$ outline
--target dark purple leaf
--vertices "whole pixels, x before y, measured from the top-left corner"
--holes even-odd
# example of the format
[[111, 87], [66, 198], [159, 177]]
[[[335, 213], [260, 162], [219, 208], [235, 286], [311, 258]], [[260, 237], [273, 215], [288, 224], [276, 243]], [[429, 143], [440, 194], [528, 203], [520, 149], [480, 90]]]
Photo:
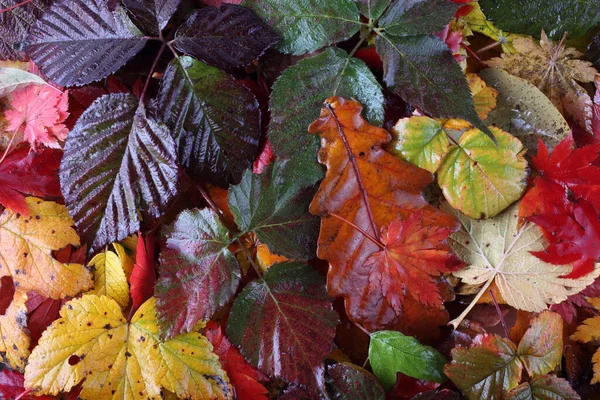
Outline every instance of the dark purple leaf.
[[175, 12], [181, 1], [182, 0], [123, 0], [123, 4], [129, 11], [140, 28], [149, 34], [157, 35], [158, 36], [160, 32], [166, 25], [171, 17]]
[[20, 60], [24, 59], [24, 54], [19, 50], [20, 44], [24, 41], [31, 26], [34, 24], [35, 20], [41, 16], [51, 0], [35, 0], [25, 4], [18, 6], [24, 0], [0, 0], [0, 10], [5, 11], [0, 14], [0, 59], [16, 59]]
[[328, 392], [332, 400], [385, 400], [385, 391], [375, 376], [361, 367], [345, 362], [341, 362], [328, 366], [326, 379]]

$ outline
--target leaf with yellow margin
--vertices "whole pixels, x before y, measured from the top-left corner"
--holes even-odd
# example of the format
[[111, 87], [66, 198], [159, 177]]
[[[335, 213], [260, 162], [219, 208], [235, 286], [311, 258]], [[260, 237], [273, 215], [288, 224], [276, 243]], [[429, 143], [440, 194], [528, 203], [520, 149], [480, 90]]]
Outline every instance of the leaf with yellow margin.
[[[111, 251], [107, 251], [98, 254], [90, 260], [89, 265], [95, 268], [94, 273], [94, 293], [98, 295], [105, 295], [117, 301], [123, 309], [129, 304], [129, 287], [121, 259], [117, 254]], [[116, 244], [115, 248], [120, 245]]]
[[[133, 259], [128, 255], [127, 251], [124, 246], [118, 243], [113, 243], [113, 246], [118, 256], [121, 263], [123, 269], [128, 280], [133, 270], [134, 264]], [[134, 245], [134, 250], [136, 248]], [[137, 241], [137, 235], [136, 238]]]
[[[584, 320], [582, 324], [578, 326], [576, 332], [570, 337], [572, 340], [576, 340], [583, 343], [596, 342], [600, 342], [600, 317], [598, 316]], [[592, 357], [594, 375], [591, 381], [591, 385], [600, 382], [600, 349], [598, 349]], [[588, 298], [588, 301], [595, 309], [600, 311], [600, 298]]]
[[61, 317], [46, 330], [31, 355], [25, 371], [25, 386], [40, 394], [56, 394], [69, 391], [83, 380], [80, 399], [161, 399], [161, 387], [174, 393], [180, 398], [197, 399], [233, 399], [233, 391], [216, 355], [212, 351], [212, 345], [204, 336], [196, 332], [185, 333], [168, 340], [160, 339], [155, 309], [156, 301], [153, 297], [140, 307], [130, 322], [126, 321], [117, 302], [108, 297], [88, 294], [64, 304], [60, 313]]
[[65, 207], [56, 203], [42, 200], [34, 197], [27, 197], [26, 202], [31, 215], [25, 217], [6, 208], [0, 216], [0, 270], [0, 276], [11, 276], [16, 284], [24, 292], [32, 290], [43, 296], [50, 297], [56, 299], [68, 296], [74, 296], [92, 286], [91, 274], [82, 264], [64, 264], [57, 261], [51, 254], [53, 250], [58, 250], [70, 244], [79, 245], [79, 238], [72, 226], [72, 221]]
[[1, 361], [15, 369], [23, 371], [29, 354], [30, 339], [25, 330], [27, 323], [27, 308], [25, 304], [27, 300], [27, 295], [20, 291], [16, 291], [12, 302], [6, 310], [4, 314], [0, 316], [0, 354], [2, 357]]

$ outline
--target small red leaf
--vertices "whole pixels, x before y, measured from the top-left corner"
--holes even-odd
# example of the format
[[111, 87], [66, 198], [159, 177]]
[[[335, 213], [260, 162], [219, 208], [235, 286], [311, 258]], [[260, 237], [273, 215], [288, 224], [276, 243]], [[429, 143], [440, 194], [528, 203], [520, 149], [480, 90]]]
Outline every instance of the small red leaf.
[[131, 291], [131, 295], [133, 302], [133, 309], [135, 310], [149, 298], [153, 295], [156, 278], [156, 274], [154, 262], [154, 258], [155, 238], [153, 232], [145, 236], [140, 233], [138, 236], [138, 241], [136, 255], [136, 261], [130, 277]]

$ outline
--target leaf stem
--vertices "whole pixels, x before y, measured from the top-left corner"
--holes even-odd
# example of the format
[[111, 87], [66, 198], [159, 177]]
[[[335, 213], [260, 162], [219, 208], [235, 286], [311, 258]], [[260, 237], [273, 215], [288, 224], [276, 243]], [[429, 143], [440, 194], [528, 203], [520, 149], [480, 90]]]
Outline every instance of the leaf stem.
[[6, 8], [1, 10], [0, 9], [0, 14], [10, 11], [14, 9], [32, 2], [34, 0], [26, 0], [22, 2]]
[[480, 54], [486, 51], [494, 48], [501, 44], [501, 42], [497, 41], [483, 47], [475, 52], [478, 54]]
[[24, 398], [25, 396], [29, 395], [32, 391], [32, 389], [27, 389], [18, 395], [15, 399], [16, 400], [20, 400]]
[[493, 292], [493, 290], [489, 289], [489, 292], [495, 306], [496, 310], [498, 314], [505, 333], [505, 338], [509, 338], [510, 334], [505, 321], [504, 316], [501, 311], [498, 303]]
[[143, 104], [144, 98], [150, 81], [155, 70], [159, 60], [167, 45], [168, 44], [164, 41], [163, 40], [161, 47], [158, 52], [154, 60], [149, 72], [142, 91], [140, 97], [140, 104]]
[[496, 275], [494, 274], [485, 284], [480, 290], [473, 300], [471, 302], [467, 308], [456, 318], [449, 322], [448, 321], [448, 325], [452, 325], [453, 329], [457, 329], [463, 320], [475, 305], [489, 287], [494, 280]]
[[263, 279], [263, 274], [262, 272], [254, 260], [253, 256], [252, 255], [245, 246], [244, 246], [239, 237], [234, 240], [240, 245], [242, 251], [250, 263], [260, 279]]
[[0, 159], [0, 164], [2, 164], [2, 163], [10, 152], [11, 148], [11, 144], [12, 145], [18, 131], [18, 129], [16, 130], [14, 130], [10, 141], [9, 142], [4, 152], [4, 153]]
[[378, 246], [383, 249], [385, 247], [381, 242], [353, 223], [342, 217], [334, 213], [329, 213], [328, 215], [332, 216], [348, 224], [361, 233], [368, 239]]

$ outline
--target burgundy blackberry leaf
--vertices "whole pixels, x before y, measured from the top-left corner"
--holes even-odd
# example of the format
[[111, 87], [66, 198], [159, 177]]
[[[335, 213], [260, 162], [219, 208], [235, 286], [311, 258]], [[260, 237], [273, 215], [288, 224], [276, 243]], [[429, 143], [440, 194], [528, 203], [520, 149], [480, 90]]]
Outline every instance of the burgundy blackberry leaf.
[[338, 315], [333, 311], [332, 302], [325, 289], [325, 279], [308, 265], [297, 263], [283, 263], [274, 265], [268, 269], [263, 279], [251, 282], [238, 296], [233, 306], [228, 320], [227, 335], [251, 364], [269, 375], [316, 388], [323, 377], [323, 362], [326, 355], [331, 351], [338, 321]]
[[161, 123], [146, 115], [146, 111], [135, 96], [128, 94], [113, 94], [100, 97], [84, 112], [67, 138], [60, 170], [60, 182], [65, 202], [79, 232], [85, 241], [96, 249], [112, 242], [119, 241], [143, 228], [149, 227], [165, 210], [177, 193], [178, 185], [178, 170], [175, 144], [168, 129]]
[[165, 27], [169, 20], [175, 12], [181, 1], [182, 0], [123, 0], [123, 3], [139, 26], [143, 31], [148, 33], [148, 34], [159, 35], [161, 30]]
[[155, 289], [159, 319], [168, 337], [192, 330], [198, 321], [209, 319], [217, 309], [225, 304], [234, 295], [239, 283], [241, 273], [239, 265], [235, 257], [227, 248], [231, 241], [228, 236], [229, 232], [212, 210], [208, 209], [183, 210], [173, 224], [164, 229], [160, 259], [160, 276]]
[[0, 10], [5, 11], [0, 14], [0, 59], [17, 59], [22, 60], [24, 55], [19, 49], [20, 45], [25, 39], [30, 28], [34, 23], [44, 12], [51, 0], [34, 0], [23, 5], [19, 5], [24, 0], [0, 0]]
[[383, 400], [386, 398], [384, 389], [379, 381], [371, 373], [360, 367], [346, 362], [340, 362], [327, 367], [327, 375], [326, 380], [327, 386], [327, 390], [332, 400]]
[[179, 148], [179, 161], [188, 172], [212, 183], [226, 187], [230, 183], [238, 183], [244, 171], [249, 168], [258, 153], [261, 130], [260, 125], [261, 118], [259, 105], [255, 97], [244, 85], [227, 74], [185, 55], [172, 61], [165, 72], [156, 101], [158, 114], [172, 130]]
[[220, 8], [208, 7], [197, 10], [177, 31], [174, 43], [176, 48], [185, 53], [200, 59], [211, 65], [227, 70], [246, 65], [263, 54], [265, 50], [277, 42], [280, 37], [251, 10], [241, 6], [230, 4], [222, 4]]
[[109, 10], [106, 0], [57, 0], [36, 23], [31, 30], [27, 39], [26, 52], [47, 76], [55, 83], [62, 86], [79, 86], [102, 79], [116, 71], [143, 48], [147, 41], [139, 30], [135, 27], [122, 8], [118, 8], [114, 11]]

